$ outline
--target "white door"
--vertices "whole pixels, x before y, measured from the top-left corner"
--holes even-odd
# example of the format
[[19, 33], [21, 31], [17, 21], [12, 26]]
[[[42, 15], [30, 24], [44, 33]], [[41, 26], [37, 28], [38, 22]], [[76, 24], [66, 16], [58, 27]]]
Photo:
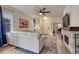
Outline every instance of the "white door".
[[41, 25], [42, 33], [46, 34], [50, 34], [49, 33], [51, 30], [51, 19], [41, 19], [41, 24], [40, 22]]

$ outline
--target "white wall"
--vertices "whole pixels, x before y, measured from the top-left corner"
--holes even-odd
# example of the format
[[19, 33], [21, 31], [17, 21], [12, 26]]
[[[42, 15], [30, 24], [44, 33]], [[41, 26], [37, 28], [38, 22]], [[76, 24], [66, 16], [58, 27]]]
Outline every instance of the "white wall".
[[79, 26], [79, 6], [75, 5], [76, 6], [71, 5], [70, 6], [66, 6], [65, 10], [64, 8], [63, 16], [67, 13], [71, 14], [70, 15], [70, 26], [75, 26], [73, 27], [78, 26]]
[[[6, 6], [2, 6], [2, 8], [3, 12], [8, 14], [13, 15], [13, 24], [12, 28], [13, 26], [13, 31], [20, 31], [31, 30], [31, 25], [30, 21], [33, 19], [27, 15], [26, 15], [20, 11], [17, 10], [13, 8]], [[19, 18], [23, 18], [27, 20], [28, 20], [29, 24], [29, 28], [24, 29], [20, 29], [19, 26]]]
[[[14, 25], [14, 31], [18, 31], [19, 30], [23, 31], [27, 30], [31, 30], [31, 23], [30, 22], [32, 19], [26, 15], [23, 14], [19, 12], [15, 12], [17, 13], [14, 13], [14, 19], [13, 24], [14, 22], [13, 27]], [[30, 27], [23, 29], [25, 28], [19, 28], [19, 18], [22, 18], [28, 20], [29, 24], [28, 22], [29, 26]], [[17, 23], [17, 27], [16, 25]]]
[[53, 18], [53, 21], [51, 22], [56, 23], [61, 23], [62, 25], [62, 18]]

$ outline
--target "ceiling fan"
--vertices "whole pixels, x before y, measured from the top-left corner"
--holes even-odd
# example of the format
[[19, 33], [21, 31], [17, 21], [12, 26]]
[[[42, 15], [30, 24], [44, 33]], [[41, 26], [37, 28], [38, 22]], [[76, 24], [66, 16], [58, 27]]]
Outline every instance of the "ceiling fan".
[[44, 8], [39, 10], [33, 9], [36, 11], [41, 15], [46, 15], [47, 13], [51, 13], [51, 12], [46, 10], [46, 8]]

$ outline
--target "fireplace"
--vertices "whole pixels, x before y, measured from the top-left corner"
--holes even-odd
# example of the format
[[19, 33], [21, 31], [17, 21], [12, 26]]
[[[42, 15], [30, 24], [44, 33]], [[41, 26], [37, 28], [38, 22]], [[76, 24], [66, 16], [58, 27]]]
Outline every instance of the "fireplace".
[[69, 44], [69, 40], [68, 36], [64, 35], [64, 40], [67, 45]]

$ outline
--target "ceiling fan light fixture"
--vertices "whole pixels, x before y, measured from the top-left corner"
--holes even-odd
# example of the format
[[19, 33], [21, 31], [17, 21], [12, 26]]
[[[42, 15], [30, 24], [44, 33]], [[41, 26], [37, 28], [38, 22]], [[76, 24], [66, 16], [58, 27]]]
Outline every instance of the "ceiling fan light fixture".
[[39, 13], [39, 15], [42, 15], [42, 13]]

